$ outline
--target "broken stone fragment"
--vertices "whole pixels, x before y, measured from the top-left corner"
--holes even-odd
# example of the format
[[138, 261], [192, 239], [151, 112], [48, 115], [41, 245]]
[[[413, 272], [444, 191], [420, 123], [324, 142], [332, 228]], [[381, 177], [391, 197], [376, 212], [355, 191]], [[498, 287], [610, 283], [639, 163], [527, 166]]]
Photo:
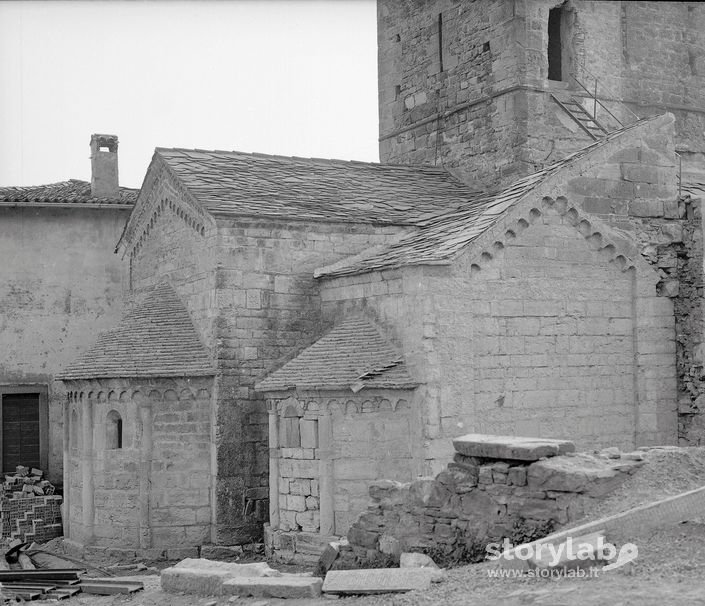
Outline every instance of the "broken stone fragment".
[[439, 569], [439, 568], [432, 558], [425, 554], [413, 552], [405, 552], [400, 555], [400, 568], [422, 568], [427, 567]]
[[604, 455], [608, 458], [613, 459], [618, 459], [622, 456], [619, 448], [615, 447], [609, 447], [601, 450], [600, 454]]
[[348, 541], [345, 539], [341, 539], [341, 541], [331, 542], [325, 547], [319, 558], [316, 568], [316, 574], [319, 576], [323, 576], [329, 571], [340, 554], [340, 548], [342, 544], [348, 545]]
[[440, 582], [444, 577], [444, 571], [434, 562], [432, 558], [425, 554], [413, 552], [406, 552], [401, 554], [400, 559], [400, 568], [418, 568], [431, 569], [437, 572], [432, 577], [432, 582]]

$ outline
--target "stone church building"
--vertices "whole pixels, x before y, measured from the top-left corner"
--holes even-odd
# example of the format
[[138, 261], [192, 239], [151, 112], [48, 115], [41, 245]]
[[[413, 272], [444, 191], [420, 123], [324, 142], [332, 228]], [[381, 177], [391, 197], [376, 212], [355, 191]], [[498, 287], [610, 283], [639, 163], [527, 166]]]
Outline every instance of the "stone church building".
[[242, 543], [259, 537], [267, 520], [273, 543], [319, 542], [344, 533], [366, 504], [369, 481], [385, 477], [403, 481], [440, 470], [452, 452], [450, 438], [474, 431], [572, 439], [582, 448], [702, 441], [702, 234], [698, 188], [705, 148], [703, 114], [697, 102], [703, 87], [701, 46], [705, 9], [694, 3], [521, 2], [508, 0], [399, 2], [378, 2], [380, 136], [381, 164], [200, 150], [157, 148], [123, 231], [114, 239], [124, 266], [124, 313], [53, 374], [66, 392], [61, 408], [66, 535], [84, 545], [150, 550], [218, 543]]

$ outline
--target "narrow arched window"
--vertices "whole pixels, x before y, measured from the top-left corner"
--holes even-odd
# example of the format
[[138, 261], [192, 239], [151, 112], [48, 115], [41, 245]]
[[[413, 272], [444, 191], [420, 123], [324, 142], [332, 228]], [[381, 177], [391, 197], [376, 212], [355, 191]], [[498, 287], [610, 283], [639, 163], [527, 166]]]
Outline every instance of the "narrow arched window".
[[106, 449], [121, 449], [123, 446], [123, 423], [120, 415], [116, 410], [112, 410], [107, 414], [106, 425]]

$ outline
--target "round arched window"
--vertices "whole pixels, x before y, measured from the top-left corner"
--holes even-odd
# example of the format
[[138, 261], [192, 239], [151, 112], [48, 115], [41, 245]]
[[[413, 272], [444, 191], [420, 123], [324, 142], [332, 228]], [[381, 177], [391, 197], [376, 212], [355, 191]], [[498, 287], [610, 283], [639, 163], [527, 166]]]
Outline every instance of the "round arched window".
[[108, 414], [106, 420], [106, 449], [121, 449], [123, 445], [123, 422], [119, 413], [112, 409]]

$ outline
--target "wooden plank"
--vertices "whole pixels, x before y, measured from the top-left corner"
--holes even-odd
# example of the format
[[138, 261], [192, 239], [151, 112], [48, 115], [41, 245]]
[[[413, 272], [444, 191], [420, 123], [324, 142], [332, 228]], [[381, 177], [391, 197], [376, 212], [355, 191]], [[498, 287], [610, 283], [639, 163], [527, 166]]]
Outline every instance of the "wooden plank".
[[38, 585], [31, 583], [7, 583], [3, 585], [3, 590], [7, 589], [23, 591], [27, 590], [36, 591], [43, 593], [45, 593], [56, 588], [55, 585], [44, 586]]
[[132, 593], [145, 589], [142, 583], [125, 584], [102, 583], [103, 584], [82, 582], [80, 585], [82, 592], [90, 594], [101, 595], [126, 594]]
[[143, 581], [138, 581], [130, 577], [82, 577], [81, 583], [105, 584], [120, 585], [144, 585]]
[[24, 581], [45, 580], [49, 581], [62, 580], [77, 580], [81, 571], [73, 569], [58, 569], [44, 570], [39, 569], [35, 570], [20, 570], [0, 571], [0, 583], [16, 581]]

